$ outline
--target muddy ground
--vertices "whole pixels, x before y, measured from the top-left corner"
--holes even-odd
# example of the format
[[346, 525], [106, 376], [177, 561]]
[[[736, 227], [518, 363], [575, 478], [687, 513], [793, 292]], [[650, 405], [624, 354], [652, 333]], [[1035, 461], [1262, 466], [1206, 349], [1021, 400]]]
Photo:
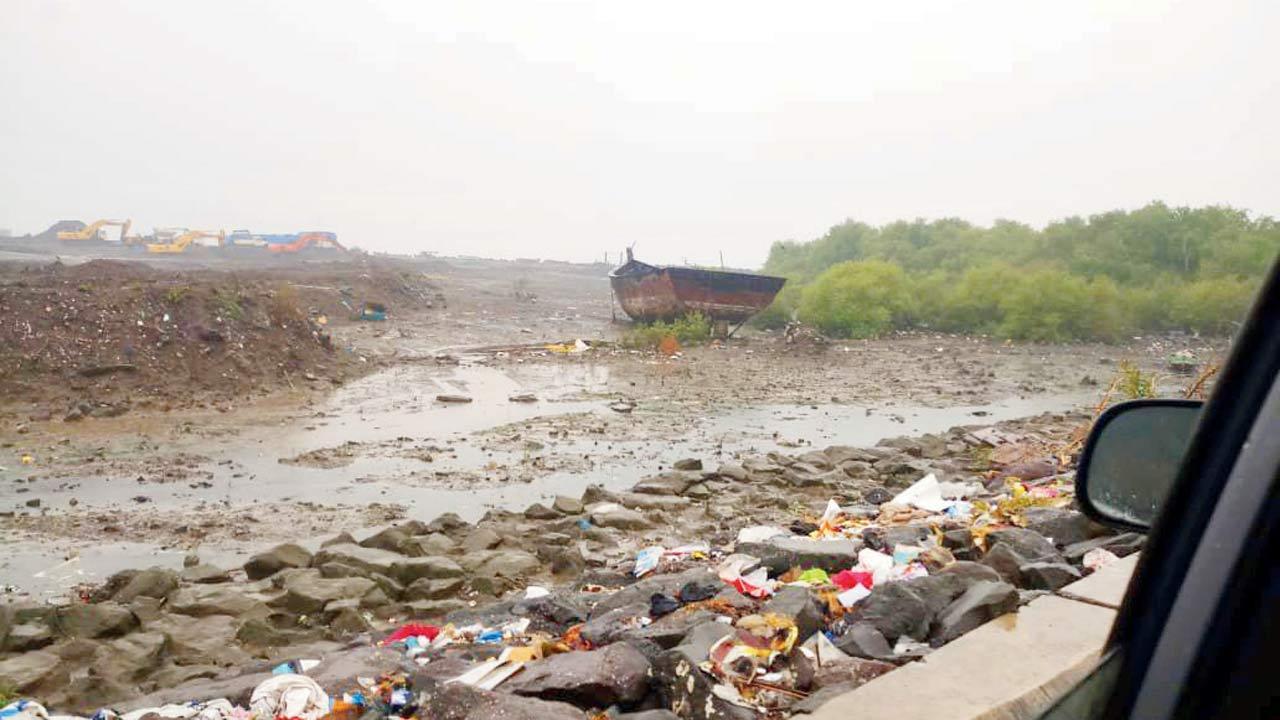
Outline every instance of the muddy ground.
[[[202, 318], [231, 280], [263, 310], [241, 327], [235, 361], [175, 365], [174, 343], [199, 353], [211, 344], [189, 326], [158, 346], [156, 359], [129, 371], [85, 378], [80, 369], [122, 361], [100, 352], [7, 374], [0, 424], [0, 581], [11, 593], [53, 597], [127, 567], [180, 567], [189, 553], [226, 568], [265, 547], [287, 540], [318, 546], [320, 537], [453, 512], [472, 522], [493, 508], [517, 510], [558, 495], [578, 496], [590, 483], [621, 490], [687, 456], [725, 463], [743, 455], [841, 445], [872, 446], [882, 439], [1093, 406], [1124, 358], [1161, 372], [1168, 353], [1188, 348], [1205, 360], [1223, 354], [1225, 342], [1185, 338], [1140, 338], [1121, 346], [1011, 344], [991, 339], [916, 333], [869, 341], [787, 344], [776, 334], [746, 329], [732, 340], [666, 357], [612, 345], [626, 327], [614, 321], [604, 266], [427, 258], [365, 260], [263, 269], [200, 268], [192, 264], [128, 267], [125, 285], [106, 282], [122, 267], [35, 268], [17, 262], [0, 269], [9, 323], [69, 294], [115, 321], [132, 313], [153, 324], [173, 286], [192, 287], [184, 310]], [[311, 322], [290, 331], [271, 327], [270, 302], [283, 293], [305, 319], [325, 315], [326, 345], [318, 342]], [[390, 307], [386, 322], [354, 322], [338, 300], [375, 298]], [[556, 353], [545, 346], [579, 338], [596, 345], [585, 352]], [[66, 419], [81, 397], [90, 405], [83, 419]], [[21, 360], [31, 347], [9, 343], [2, 350]], [[77, 338], [73, 322], [46, 326]], [[462, 395], [470, 402], [440, 402], [441, 395]]]

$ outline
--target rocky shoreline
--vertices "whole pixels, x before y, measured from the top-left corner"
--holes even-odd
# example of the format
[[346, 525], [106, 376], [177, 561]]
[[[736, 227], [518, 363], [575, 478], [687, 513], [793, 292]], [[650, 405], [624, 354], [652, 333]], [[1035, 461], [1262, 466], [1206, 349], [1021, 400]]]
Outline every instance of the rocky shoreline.
[[[0, 605], [0, 695], [36, 699], [52, 710], [87, 715], [106, 707], [125, 712], [222, 697], [244, 708], [281, 663], [315, 659], [303, 672], [327, 695], [307, 717], [540, 718], [630, 717], [753, 718], [801, 714], [982, 624], [1142, 546], [1142, 536], [1113, 534], [1073, 510], [1071, 478], [1078, 435], [1088, 416], [1045, 415], [990, 427], [967, 426], [934, 435], [889, 439], [872, 448], [833, 447], [801, 454], [741, 457], [711, 468], [692, 458], [619, 493], [592, 486], [579, 498], [561, 497], [518, 513], [494, 511], [472, 525], [450, 514], [398, 524], [360, 540], [343, 532], [313, 550], [292, 543], [275, 547], [230, 570], [192, 561], [181, 573], [157, 568], [121, 572], [74, 604], [29, 604]], [[188, 709], [139, 714], [190, 718], [201, 711]], [[220, 704], [207, 718], [228, 716]]]

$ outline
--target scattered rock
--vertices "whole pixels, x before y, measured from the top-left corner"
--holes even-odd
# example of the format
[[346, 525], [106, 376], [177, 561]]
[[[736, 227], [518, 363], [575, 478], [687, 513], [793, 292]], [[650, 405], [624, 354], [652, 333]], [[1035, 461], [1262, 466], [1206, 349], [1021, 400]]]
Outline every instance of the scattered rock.
[[169, 596], [167, 607], [171, 613], [196, 617], [219, 615], [242, 617], [250, 615], [265, 616], [269, 614], [269, 610], [263, 602], [231, 587], [223, 585], [192, 585], [178, 588]]
[[522, 550], [498, 550], [471, 554], [462, 558], [467, 564], [467, 569], [477, 577], [486, 578], [502, 577], [512, 579], [522, 578], [538, 571], [543, 566], [536, 556]]
[[183, 581], [195, 583], [217, 583], [229, 581], [230, 578], [227, 570], [211, 565], [203, 564], [185, 568], [181, 573], [181, 577]]
[[285, 568], [299, 568], [308, 567], [312, 561], [312, 554], [307, 550], [299, 545], [291, 543], [285, 543], [253, 556], [244, 564], [244, 569], [250, 580], [256, 580], [268, 577]]
[[455, 596], [464, 586], [466, 582], [460, 577], [452, 578], [419, 578], [403, 590], [403, 599], [407, 601], [424, 600], [437, 600]]
[[586, 508], [592, 523], [600, 527], [613, 528], [624, 530], [641, 530], [651, 528], [651, 523], [640, 512], [623, 507], [616, 503], [607, 502], [594, 504]]
[[642, 479], [639, 483], [632, 487], [632, 492], [654, 495], [666, 495], [671, 496], [683, 494], [689, 487], [700, 480], [700, 475], [692, 473], [687, 473], [676, 470]]
[[1048, 538], [1058, 548], [1088, 540], [1099, 535], [1110, 534], [1107, 529], [1092, 522], [1080, 512], [1063, 508], [1030, 508], [1022, 513], [1028, 529]]
[[502, 537], [489, 527], [479, 527], [464, 538], [461, 542], [461, 546], [464, 551], [469, 553], [494, 548], [502, 542]]
[[481, 690], [458, 683], [440, 683], [427, 690], [419, 717], [423, 720], [489, 720], [497, 718], [504, 720], [583, 720], [584, 713], [572, 705], [502, 692], [493, 692]]
[[119, 636], [139, 626], [139, 621], [128, 608], [114, 602], [103, 602], [90, 604], [74, 604], [58, 608], [54, 617], [54, 625], [60, 633], [68, 637], [92, 639]]
[[769, 568], [771, 576], [783, 573], [792, 567], [819, 568], [832, 572], [850, 568], [857, 563], [857, 553], [863, 546], [861, 542], [849, 539], [819, 540], [788, 535], [782, 535], [757, 543], [741, 543], [736, 546], [736, 551], [760, 558], [761, 564]]
[[825, 623], [825, 613], [807, 587], [795, 586], [783, 586], [764, 606], [762, 611], [777, 613], [793, 618], [799, 631], [798, 643], [805, 641], [814, 633], [821, 629]]
[[435, 398], [436, 402], [450, 404], [459, 404], [470, 403], [472, 402], [472, 398], [466, 395], [458, 394], [438, 394]]
[[1083, 577], [1081, 572], [1070, 565], [1065, 563], [1041, 562], [1035, 562], [1022, 565], [1019, 569], [1021, 577], [1027, 586], [1033, 589], [1053, 591], [1065, 586]]
[[556, 655], [526, 664], [520, 674], [507, 683], [506, 690], [519, 695], [533, 696], [548, 700], [559, 700], [591, 707], [604, 707], [618, 703], [629, 704], [641, 700], [648, 691], [648, 674], [651, 663], [637, 650], [626, 643], [615, 643], [599, 650], [567, 653]]
[[426, 527], [426, 532], [437, 533], [448, 533], [454, 530], [468, 527], [470, 525], [455, 513], [451, 512], [447, 512], [433, 519]]
[[54, 691], [64, 688], [69, 682], [70, 667], [57, 655], [47, 650], [37, 650], [12, 656], [0, 661], [0, 686], [11, 689], [16, 692], [32, 696], [44, 696]]
[[531, 520], [551, 520], [560, 518], [560, 513], [540, 503], [534, 503], [527, 508], [524, 512], [524, 516]]
[[732, 703], [714, 694], [715, 680], [698, 668], [706, 660], [711, 645], [725, 635], [734, 631], [727, 625], [715, 621], [695, 627], [679, 646], [663, 652], [654, 660], [652, 670], [653, 680], [666, 705], [679, 717], [688, 720], [756, 720], [759, 716], [755, 711]]
[[701, 471], [703, 468], [703, 464], [701, 460], [696, 458], [685, 458], [676, 461], [673, 465], [673, 469], [680, 471]]
[[1017, 608], [1019, 599], [1017, 589], [1008, 583], [1000, 582], [980, 582], [973, 585], [941, 613], [933, 625], [930, 634], [932, 640], [943, 643], [949, 642], [963, 634], [997, 617], [1013, 611]]
[[844, 633], [835, 639], [834, 643], [838, 649], [852, 656], [875, 659], [888, 659], [893, 657], [893, 650], [884, 636], [873, 624], [865, 621], [854, 623], [847, 627]]
[[399, 548], [399, 553], [413, 557], [433, 555], [447, 555], [460, 549], [458, 543], [448, 536], [441, 533], [431, 533], [426, 535], [408, 538]]
[[877, 586], [857, 607], [856, 619], [868, 623], [883, 635], [888, 642], [895, 643], [902, 635], [919, 641], [926, 636], [933, 616], [923, 598], [910, 587], [911, 583], [900, 581]]
[[271, 603], [296, 614], [312, 614], [325, 610], [327, 605], [335, 600], [350, 599], [362, 600], [362, 606], [371, 607], [386, 604], [387, 598], [373, 581], [366, 578], [355, 577], [343, 578], [322, 578], [317, 570], [293, 572], [287, 576], [284, 586], [285, 594]]
[[335, 544], [323, 548], [313, 556], [312, 564], [318, 566], [331, 562], [336, 562], [360, 569], [365, 572], [374, 572], [391, 575], [390, 571], [393, 564], [407, 559], [400, 554], [374, 548], [367, 548], [352, 544]]
[[[128, 579], [119, 590], [111, 594], [111, 599], [122, 604], [128, 604], [138, 597], [164, 598], [172, 591], [178, 587], [178, 575], [170, 570], [159, 568], [151, 568], [130, 573]], [[123, 574], [118, 574], [107, 581], [109, 587], [114, 579]]]
[[366, 539], [358, 543], [361, 547], [381, 549], [391, 552], [398, 552], [401, 545], [410, 538], [409, 532], [397, 527], [388, 527], [378, 532]]
[[1080, 563], [1086, 553], [1095, 548], [1103, 548], [1113, 553], [1118, 557], [1124, 557], [1141, 550], [1145, 543], [1145, 536], [1135, 533], [1125, 533], [1118, 535], [1106, 537], [1101, 537], [1067, 546], [1063, 552], [1063, 556], [1068, 560], [1074, 563]]
[[584, 512], [584, 506], [579, 500], [567, 496], [557, 495], [552, 505], [553, 509], [566, 515], [577, 515]]
[[13, 652], [26, 652], [44, 647], [54, 642], [54, 636], [48, 625], [41, 623], [26, 623], [17, 625], [10, 629], [6, 636], [0, 632], [0, 636], [3, 640], [2, 650]]
[[385, 574], [404, 584], [408, 585], [421, 578], [434, 579], [441, 579], [462, 577], [464, 573], [463, 568], [450, 558], [437, 556], [424, 556], [411, 558], [401, 558], [392, 562]]

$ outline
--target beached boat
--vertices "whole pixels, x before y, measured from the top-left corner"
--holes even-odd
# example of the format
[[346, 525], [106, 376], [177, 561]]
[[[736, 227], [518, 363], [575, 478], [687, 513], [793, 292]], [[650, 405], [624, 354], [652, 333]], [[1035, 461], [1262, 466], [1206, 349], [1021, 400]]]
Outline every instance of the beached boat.
[[699, 312], [717, 322], [742, 323], [768, 306], [786, 282], [785, 278], [746, 273], [673, 266], [654, 266], [635, 260], [627, 249], [625, 263], [611, 271], [609, 275], [614, 294], [626, 314], [637, 321], [671, 320], [692, 312]]

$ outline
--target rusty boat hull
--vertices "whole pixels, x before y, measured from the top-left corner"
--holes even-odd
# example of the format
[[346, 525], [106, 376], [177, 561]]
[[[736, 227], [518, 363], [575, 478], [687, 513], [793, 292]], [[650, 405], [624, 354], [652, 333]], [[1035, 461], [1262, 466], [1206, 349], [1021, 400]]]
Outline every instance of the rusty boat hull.
[[614, 294], [626, 314], [635, 321], [646, 322], [675, 319], [692, 312], [702, 313], [717, 322], [742, 323], [769, 306], [785, 283], [785, 278], [746, 273], [669, 266], [659, 267], [629, 259], [626, 263], [612, 271], [609, 276]]

